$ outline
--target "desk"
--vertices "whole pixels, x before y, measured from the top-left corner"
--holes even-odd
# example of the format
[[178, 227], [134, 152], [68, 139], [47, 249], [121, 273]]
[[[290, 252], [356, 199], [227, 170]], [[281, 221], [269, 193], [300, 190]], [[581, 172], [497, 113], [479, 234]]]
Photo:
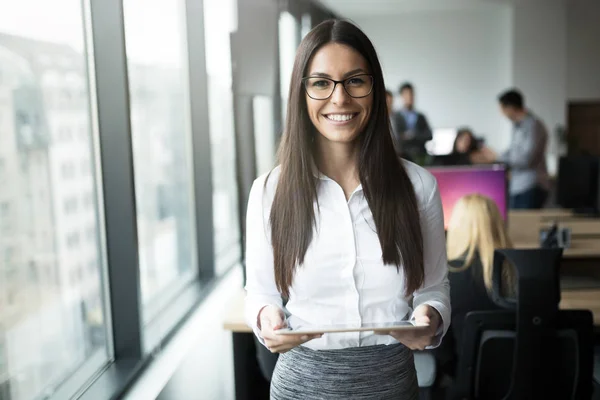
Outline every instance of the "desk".
[[573, 309], [588, 309], [592, 311], [593, 315], [594, 325], [596, 328], [600, 327], [600, 289], [583, 289], [579, 290], [563, 290], [561, 293], [561, 301], [559, 307], [566, 310]]
[[241, 333], [252, 333], [252, 329], [245, 323], [244, 316], [244, 310], [245, 290], [241, 289], [231, 301], [228, 313], [225, 318], [223, 322], [223, 328], [229, 331]]
[[[600, 259], [600, 249], [594, 246], [600, 246], [600, 244], [596, 240], [586, 241], [580, 240], [575, 243], [572, 243], [570, 248], [563, 250], [563, 259], [568, 261], [571, 260], [596, 259]], [[540, 248], [539, 240], [538, 242], [518, 242], [514, 243], [514, 248], [519, 249], [525, 249]], [[600, 267], [600, 261], [597, 265]]]
[[508, 214], [508, 231], [515, 248], [539, 248], [539, 235], [541, 230], [549, 228], [555, 221], [560, 227], [571, 228], [571, 247], [563, 252], [563, 260], [597, 259], [600, 266], [600, 219], [581, 216], [574, 214], [571, 210], [555, 209], [543, 209], [541, 210], [510, 210]]
[[253, 332], [251, 328], [247, 326], [244, 320], [244, 306], [245, 292], [242, 288], [232, 299], [228, 308], [228, 312], [225, 317], [223, 324], [224, 329], [232, 332], [235, 390], [235, 400], [252, 400], [269, 399], [270, 384], [264, 377], [261, 372], [257, 357], [257, 350]]
[[[575, 280], [580, 282], [586, 282], [591, 286], [597, 285], [600, 278], [600, 219], [585, 217], [564, 209], [544, 209], [540, 210], [510, 210], [508, 216], [508, 231], [515, 248], [539, 248], [539, 230], [548, 228], [555, 222], [561, 227], [571, 228], [571, 247], [564, 250], [561, 265], [561, 280]], [[594, 315], [594, 323], [595, 327], [600, 327], [600, 288], [569, 290], [566, 283], [562, 290], [560, 308], [565, 309], [590, 309]]]

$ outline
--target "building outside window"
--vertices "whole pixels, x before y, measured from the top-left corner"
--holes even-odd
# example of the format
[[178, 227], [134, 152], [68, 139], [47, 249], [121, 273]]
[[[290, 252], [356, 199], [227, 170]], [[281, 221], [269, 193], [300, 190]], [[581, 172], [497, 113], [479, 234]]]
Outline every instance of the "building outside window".
[[285, 121], [287, 110], [287, 105], [290, 82], [296, 50], [300, 42], [299, 34], [300, 32], [300, 27], [299, 23], [295, 17], [287, 11], [283, 11], [280, 15], [278, 27], [279, 37], [280, 77], [280, 92], [282, 103], [282, 121]]
[[183, 0], [125, 0], [123, 4], [129, 80], [130, 106], [133, 149], [141, 290], [144, 307], [143, 314], [145, 322], [151, 320], [161, 307], [179, 294], [181, 287], [192, 282], [197, 275], [196, 265], [191, 136], [188, 84], [186, 27]]
[[[66, 139], [84, 125], [90, 135], [90, 94], [81, 2], [31, 0], [23, 2], [5, 2], [0, 13], [0, 111], [2, 118], [0, 128], [0, 158], [3, 164], [2, 185], [0, 192], [1, 218], [9, 219], [11, 227], [10, 234], [0, 234], [0, 301], [0, 399], [5, 400], [27, 400], [44, 398], [56, 390], [77, 371], [90, 371], [88, 380], [111, 360], [112, 349], [108, 346], [107, 313], [103, 293], [105, 288], [100, 268], [103, 263], [99, 246], [84, 245], [75, 229], [85, 221], [98, 221], [98, 207], [78, 207], [76, 199], [98, 186], [93, 175], [76, 174], [75, 162], [79, 158], [94, 160], [90, 144]], [[98, 263], [95, 273], [86, 274], [80, 279], [70, 280], [72, 266], [94, 259]], [[88, 333], [93, 329], [101, 333], [93, 337]], [[94, 230], [99, 233], [99, 226], [94, 222]]]
[[236, 29], [236, 9], [234, 0], [204, 0], [204, 18], [209, 106], [209, 118], [210, 130], [213, 196], [213, 216], [215, 256], [215, 275], [221, 275], [229, 268], [240, 261], [241, 255], [237, 180], [235, 174], [236, 166], [231, 57], [230, 33]]

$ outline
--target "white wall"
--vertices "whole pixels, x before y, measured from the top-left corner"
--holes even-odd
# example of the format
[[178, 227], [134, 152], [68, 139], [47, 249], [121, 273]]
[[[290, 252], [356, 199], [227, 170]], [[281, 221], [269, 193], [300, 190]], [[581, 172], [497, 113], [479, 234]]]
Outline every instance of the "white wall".
[[565, 2], [558, 0], [540, 0], [517, 3], [513, 9], [513, 52], [512, 56], [513, 64], [513, 85], [521, 89], [525, 97], [527, 106], [544, 121], [549, 134], [548, 157], [548, 168], [552, 174], [557, 168], [557, 141], [555, 130], [557, 126], [564, 126], [566, 122], [566, 110], [567, 70], [566, 66], [567, 52], [566, 37], [567, 28]]
[[509, 141], [510, 126], [499, 113], [496, 98], [500, 92], [510, 86], [512, 77], [511, 36], [511, 6], [504, 4], [489, 4], [483, 3], [459, 10], [428, 11], [405, 13], [381, 17], [359, 17], [355, 19], [374, 43], [381, 60], [388, 88], [396, 92], [401, 81], [408, 80], [416, 85], [417, 107], [426, 113], [433, 128], [442, 128], [469, 125], [479, 134], [483, 134], [490, 146], [498, 150], [504, 149]]
[[569, 100], [600, 100], [600, 3], [596, 0], [579, 0], [570, 2], [567, 12], [567, 96]]

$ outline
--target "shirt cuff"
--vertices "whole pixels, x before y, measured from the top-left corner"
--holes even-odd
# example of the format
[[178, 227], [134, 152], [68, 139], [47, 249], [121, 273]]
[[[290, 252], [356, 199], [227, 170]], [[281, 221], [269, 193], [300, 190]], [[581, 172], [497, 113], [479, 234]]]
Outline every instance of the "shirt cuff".
[[266, 347], [264, 340], [261, 334], [261, 330], [258, 325], [259, 321], [258, 320], [260, 313], [264, 308], [268, 306], [272, 306], [278, 308], [285, 314], [285, 310], [280, 307], [280, 306], [276, 304], [269, 303], [265, 304], [259, 306], [255, 308], [256, 312], [254, 314], [254, 318], [250, 317], [248, 323], [252, 329], [257, 339], [262, 345]]
[[[421, 305], [428, 305], [436, 310], [440, 314], [441, 318], [440, 325], [437, 330], [434, 337], [433, 336], [431, 345], [425, 347], [426, 350], [434, 349], [440, 345], [443, 338], [447, 331], [450, 324], [450, 312], [448, 308], [440, 301], [431, 300], [418, 304]], [[413, 310], [413, 315], [411, 315], [410, 321], [414, 321], [415, 319]]]

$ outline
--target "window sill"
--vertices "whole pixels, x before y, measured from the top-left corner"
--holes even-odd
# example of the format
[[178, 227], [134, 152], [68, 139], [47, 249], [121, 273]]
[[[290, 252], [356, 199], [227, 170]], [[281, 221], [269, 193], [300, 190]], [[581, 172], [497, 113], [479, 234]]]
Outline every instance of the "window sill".
[[[151, 362], [160, 352], [165, 344], [175, 335], [206, 297], [210, 295], [223, 278], [229, 274], [225, 273], [221, 277], [216, 277], [204, 284], [198, 281], [192, 283], [168, 306], [145, 329], [144, 340], [145, 355], [143, 359], [129, 358], [118, 359], [107, 366], [91, 384], [77, 398], [81, 400], [120, 399]], [[240, 265], [236, 264], [230, 268], [228, 272]]]

